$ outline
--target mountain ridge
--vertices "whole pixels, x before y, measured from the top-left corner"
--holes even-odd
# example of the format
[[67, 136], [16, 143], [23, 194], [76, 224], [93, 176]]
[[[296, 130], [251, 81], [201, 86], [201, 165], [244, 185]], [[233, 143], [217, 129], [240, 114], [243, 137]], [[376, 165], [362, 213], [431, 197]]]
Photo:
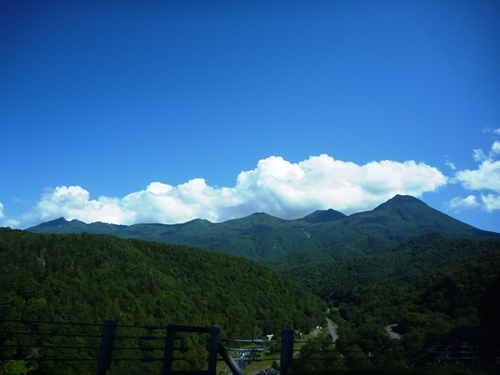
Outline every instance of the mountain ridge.
[[[26, 229], [35, 233], [78, 233], [109, 234], [124, 238], [130, 238], [175, 244], [183, 244], [245, 257], [260, 261], [267, 259], [277, 259], [293, 252], [310, 249], [324, 249], [329, 252], [340, 252], [346, 257], [383, 251], [394, 245], [412, 237], [434, 232], [452, 238], [472, 238], [477, 239], [500, 238], [500, 233], [484, 231], [455, 219], [429, 206], [415, 197], [402, 195], [397, 195], [372, 210], [353, 214], [349, 216], [332, 209], [316, 211], [299, 219], [289, 220], [281, 219], [265, 213], [255, 213], [245, 217], [216, 223], [203, 219], [196, 219], [180, 224], [146, 224], [120, 225], [97, 222], [89, 224], [76, 220], [67, 221], [63, 217]], [[371, 251], [364, 238], [371, 238], [388, 246]]]

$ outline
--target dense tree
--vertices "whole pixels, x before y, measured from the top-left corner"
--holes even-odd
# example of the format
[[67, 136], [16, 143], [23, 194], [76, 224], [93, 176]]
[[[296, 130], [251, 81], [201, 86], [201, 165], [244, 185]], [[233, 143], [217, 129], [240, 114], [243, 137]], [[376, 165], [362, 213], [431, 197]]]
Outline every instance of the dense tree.
[[[326, 306], [319, 298], [304, 292], [276, 272], [253, 261], [218, 253], [183, 246], [122, 239], [116, 237], [83, 233], [66, 235], [39, 234], [0, 228], [0, 317], [5, 320], [25, 319], [61, 322], [80, 322], [101, 324], [105, 318], [115, 319], [121, 325], [165, 324], [171, 322], [187, 325], [209, 326], [216, 323], [221, 327], [223, 337], [253, 338], [254, 327], [260, 327], [263, 334], [275, 332], [284, 327], [306, 331], [323, 320]], [[4, 322], [2, 326], [4, 332], [22, 331], [40, 333], [45, 329], [43, 325]], [[197, 340], [184, 342], [189, 365], [195, 367], [199, 365], [195, 352], [206, 344]], [[28, 337], [1, 333], [0, 344], [28, 343]], [[77, 337], [69, 340], [48, 336], [41, 344], [77, 346]], [[13, 351], [2, 348], [2, 356], [9, 355], [24, 359], [31, 355], [29, 349]], [[55, 371], [47, 361], [35, 370], [39, 373]], [[53, 326], [46, 329], [65, 329], [74, 334], [79, 327]], [[58, 351], [45, 351], [44, 357], [63, 355]], [[70, 374], [73, 370], [68, 365], [58, 373]], [[77, 354], [92, 358], [93, 353], [83, 351]]]
[[[324, 320], [326, 305], [317, 298], [300, 290], [297, 285], [321, 297], [333, 307], [328, 316], [338, 324], [337, 332], [340, 336], [333, 348], [330, 343], [310, 343], [302, 348], [298, 369], [320, 371], [332, 368], [363, 368], [369, 366], [417, 366], [435, 358], [430, 351], [415, 352], [415, 348], [436, 345], [456, 345], [464, 341], [490, 348], [498, 344], [498, 289], [500, 277], [500, 240], [449, 239], [439, 234], [429, 234], [409, 239], [388, 249], [389, 241], [369, 237], [354, 239], [360, 256], [342, 257], [342, 246], [338, 244], [326, 250], [310, 249], [286, 256], [291, 267], [277, 261], [268, 263], [279, 268], [295, 285], [270, 269], [250, 260], [183, 246], [122, 239], [110, 236], [89, 234], [41, 235], [0, 228], [0, 314], [1, 318], [102, 323], [103, 318], [113, 318], [123, 325], [141, 325], [153, 322], [163, 324], [173, 321], [179, 324], [202, 325], [220, 324], [224, 337], [254, 338], [267, 333], [278, 333], [283, 326], [305, 331]], [[199, 366], [201, 358], [195, 354], [204, 350], [203, 338], [183, 336], [177, 345], [189, 361], [176, 365], [179, 370]], [[29, 344], [29, 338], [21, 335], [13, 337], [5, 333], [14, 331], [41, 332], [55, 328], [41, 325], [4, 322], [0, 343]], [[63, 354], [55, 352], [4, 347], [1, 355], [13, 355], [20, 359]], [[47, 338], [44, 344], [77, 346], [88, 342], [86, 336], [71, 338]], [[26, 361], [9, 364], [17, 370], [37, 364], [36, 373], [52, 373], [51, 363]], [[385, 327], [396, 323], [401, 340], [391, 339]], [[126, 364], [116, 363], [115, 374], [134, 373]], [[255, 232], [252, 238], [266, 244], [266, 237]], [[75, 353], [95, 359], [91, 351]], [[70, 365], [65, 365], [65, 374], [74, 372]], [[73, 327], [65, 327], [64, 332], [77, 332]], [[77, 370], [83, 374], [88, 370], [83, 366]]]

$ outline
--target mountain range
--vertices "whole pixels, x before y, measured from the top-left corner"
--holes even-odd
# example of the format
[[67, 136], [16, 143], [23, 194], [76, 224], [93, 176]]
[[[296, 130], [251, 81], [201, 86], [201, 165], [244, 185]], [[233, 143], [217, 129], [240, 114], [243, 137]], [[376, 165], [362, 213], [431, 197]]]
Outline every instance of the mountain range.
[[[263, 213], [255, 213], [247, 217], [215, 223], [202, 219], [197, 219], [181, 224], [148, 224], [120, 225], [98, 222], [86, 224], [78, 220], [68, 220], [61, 218], [32, 227], [26, 230], [36, 233], [79, 233], [108, 234], [124, 238], [129, 238], [174, 244], [181, 244], [244, 257], [263, 262], [272, 262], [278, 259], [289, 256], [296, 257], [305, 251], [310, 255], [312, 251], [317, 251], [313, 257], [315, 261], [321, 260], [326, 255], [328, 259], [344, 259], [359, 255], [366, 255], [385, 251], [409, 238], [430, 233], [437, 233], [450, 238], [464, 238], [475, 239], [500, 238], [500, 233], [484, 231], [464, 223], [432, 208], [415, 197], [409, 196], [398, 195], [372, 210], [347, 216], [332, 209], [316, 211], [302, 218], [293, 220], [285, 220]], [[298, 263], [308, 263], [307, 259]]]
[[[0, 316], [36, 318], [47, 321], [62, 317], [86, 321], [111, 317], [127, 324], [163, 320], [207, 325], [214, 321], [226, 328], [226, 334], [249, 334], [257, 328], [264, 333], [286, 326], [305, 331], [324, 320], [325, 313], [337, 326], [335, 348], [346, 359], [358, 353], [372, 353], [362, 359], [368, 364], [384, 366], [394, 353], [405, 358], [404, 366], [421, 365], [437, 358], [428, 353], [424, 362], [414, 355], [416, 346], [450, 344], [465, 342], [481, 346], [489, 358], [496, 358], [500, 334], [498, 296], [500, 292], [500, 233], [484, 231], [459, 221], [410, 196], [397, 195], [372, 210], [348, 216], [332, 209], [316, 211], [300, 219], [286, 220], [261, 213], [219, 223], [198, 219], [176, 225], [156, 224], [116, 225], [99, 222], [87, 224], [77, 220], [56, 219], [22, 231], [0, 228], [0, 294]], [[391, 339], [384, 326], [396, 327], [402, 339]]]

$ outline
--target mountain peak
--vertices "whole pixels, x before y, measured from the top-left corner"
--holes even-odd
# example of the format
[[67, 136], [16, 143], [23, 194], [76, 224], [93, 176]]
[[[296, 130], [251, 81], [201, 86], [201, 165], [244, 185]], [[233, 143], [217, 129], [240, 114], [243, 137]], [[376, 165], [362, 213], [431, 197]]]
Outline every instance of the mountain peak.
[[419, 199], [415, 197], [410, 195], [405, 195], [397, 194], [392, 198], [387, 201], [389, 202], [393, 202], [391, 201], [398, 202], [418, 202], [423, 203]]
[[36, 233], [48, 233], [46, 232], [55, 233], [67, 233], [80, 232], [85, 230], [89, 226], [86, 224], [76, 219], [69, 221], [64, 218], [65, 217], [61, 217], [38, 225], [27, 229], [29, 231]]
[[304, 217], [303, 220], [310, 223], [324, 223], [331, 222], [342, 219], [346, 217], [347, 216], [338, 211], [334, 210], [330, 208], [331, 209], [325, 210], [318, 210]]
[[412, 205], [427, 206], [425, 203], [418, 199], [412, 196], [408, 195], [403, 195], [397, 194], [392, 198], [376, 207], [373, 211], [381, 211], [403, 205]]
[[65, 225], [69, 223], [64, 217], [61, 217], [50, 221], [39, 224], [39, 227], [48, 227]]

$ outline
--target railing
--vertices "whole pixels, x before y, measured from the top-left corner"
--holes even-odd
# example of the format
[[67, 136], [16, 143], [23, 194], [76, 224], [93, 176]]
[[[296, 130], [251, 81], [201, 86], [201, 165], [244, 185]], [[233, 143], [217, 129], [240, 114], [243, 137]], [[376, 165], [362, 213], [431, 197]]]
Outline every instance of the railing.
[[[161, 362], [160, 375], [182, 375], [187, 374], [216, 375], [217, 362], [224, 361], [231, 372], [236, 375], [244, 375], [236, 362], [275, 360], [280, 361], [282, 374], [286, 374], [293, 357], [294, 330], [284, 328], [282, 332], [283, 339], [280, 358], [262, 358], [264, 357], [234, 359], [228, 352], [265, 353], [262, 347], [248, 347], [249, 344], [263, 344], [265, 340], [220, 339], [220, 327], [216, 325], [210, 327], [182, 326], [170, 322], [167, 326], [149, 325], [142, 326], [122, 325], [118, 326], [117, 322], [107, 319], [101, 324], [55, 322], [24, 320], [3, 320], [2, 323], [11, 323], [11, 327], [2, 326], [0, 333], [0, 361], [27, 361], [39, 363], [50, 361], [96, 362], [95, 375], [105, 375], [111, 368], [113, 362], [122, 361]], [[206, 334], [210, 336], [207, 341], [208, 359], [208, 369], [195, 371], [173, 370], [172, 362], [184, 360], [184, 358], [174, 356], [181, 351], [174, 345], [179, 333], [187, 333]], [[118, 334], [118, 329], [146, 329], [148, 334]], [[226, 348], [222, 342], [235, 343], [246, 348]], [[130, 340], [138, 340], [140, 345], [134, 346], [130, 345]], [[79, 327], [78, 332], [67, 332], [68, 328]], [[53, 327], [64, 327], [63, 332], [57, 332]], [[166, 336], [154, 334], [166, 329]], [[125, 350], [129, 354], [116, 356], [116, 352], [123, 353]], [[73, 355], [66, 355], [65, 350], [71, 350]], [[154, 355], [159, 351], [163, 351], [163, 356]], [[96, 328], [101, 328], [101, 333], [97, 335]], [[140, 357], [136, 356], [137, 351], [141, 353]], [[160, 346], [157, 341], [163, 341]], [[52, 353], [58, 352], [57, 356]]]
[[[217, 363], [224, 362], [229, 370], [236, 375], [243, 375], [244, 364], [253, 361], [276, 361], [280, 366], [281, 375], [286, 375], [291, 365], [316, 367], [315, 363], [323, 363], [327, 366], [338, 363], [349, 367], [354, 363], [375, 365], [390, 361], [404, 361], [423, 364], [430, 363], [448, 363], [459, 364], [467, 368], [485, 361], [480, 347], [470, 345], [417, 347], [403, 354], [391, 351], [391, 347], [384, 347], [376, 353], [365, 353], [360, 350], [349, 350], [339, 353], [331, 341], [295, 341], [294, 331], [284, 328], [281, 333], [281, 340], [266, 340], [220, 339], [220, 327], [215, 325], [208, 327], [184, 326], [171, 323], [165, 326], [157, 325], [119, 325], [116, 321], [106, 320], [101, 324], [20, 320], [0, 320], [0, 361], [26, 362], [26, 366], [41, 366], [47, 363], [80, 363], [77, 367], [86, 369], [82, 372], [104, 375], [113, 368], [131, 362], [145, 366], [145, 373], [168, 375], [185, 375], [189, 374], [216, 375]], [[209, 353], [205, 358], [207, 363], [206, 370], [190, 371], [195, 365], [203, 366], [198, 362], [191, 362], [186, 357], [189, 353], [189, 348], [182, 348], [182, 340], [192, 343], [188, 338], [192, 334], [208, 336], [205, 341], [198, 336], [197, 357], [203, 347]], [[189, 362], [184, 366], [174, 362]], [[233, 358], [229, 353], [236, 353], [237, 357]], [[306, 345], [311, 343], [320, 345]], [[200, 344], [206, 342], [206, 346]]]

